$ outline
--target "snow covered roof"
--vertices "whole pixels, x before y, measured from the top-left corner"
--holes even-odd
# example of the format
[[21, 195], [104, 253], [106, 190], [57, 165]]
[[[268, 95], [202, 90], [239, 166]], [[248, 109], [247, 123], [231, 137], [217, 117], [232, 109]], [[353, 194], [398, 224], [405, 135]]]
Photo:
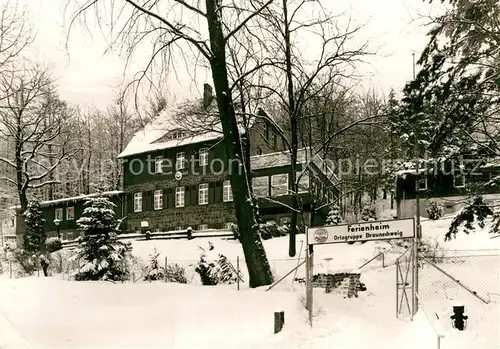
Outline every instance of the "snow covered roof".
[[[280, 167], [288, 165], [291, 163], [291, 156], [289, 151], [283, 151], [279, 152], [270, 153], [252, 156], [250, 160], [250, 165], [252, 170], [256, 170], [268, 168]], [[297, 150], [297, 164], [303, 165], [307, 165], [308, 163], [312, 163], [329, 178], [333, 182], [338, 182], [338, 179], [334, 172], [319, 155], [315, 155], [311, 162], [311, 148], [303, 148]]]
[[[196, 100], [178, 104], [165, 109], [155, 118], [141, 130], [137, 132], [125, 148], [117, 157], [122, 158], [143, 153], [177, 147], [185, 145], [199, 143], [218, 139], [222, 137], [222, 127], [220, 122], [217, 104], [214, 97], [211, 103], [208, 107], [203, 107], [203, 99]], [[167, 135], [181, 129], [185, 136], [173, 139]], [[241, 121], [240, 128], [240, 132], [244, 132], [245, 128]]]
[[[276, 152], [252, 156], [250, 162], [251, 169], [254, 170], [269, 168], [286, 166], [290, 164], [291, 160], [291, 156], [289, 151], [283, 151], [279, 152]], [[302, 164], [306, 163], [307, 159], [307, 148], [297, 150], [297, 164]]]
[[[95, 197], [102, 196], [107, 196], [107, 197], [119, 195], [124, 193], [124, 191], [121, 191], [118, 190], [114, 191], [110, 191], [98, 193], [87, 194], [83, 194], [78, 196], [72, 197], [53, 200], [44, 201], [40, 202], [40, 206], [45, 207], [54, 205], [62, 203], [72, 202], [84, 200]], [[21, 205], [16, 205], [18, 206], [10, 207], [13, 209], [19, 209]]]

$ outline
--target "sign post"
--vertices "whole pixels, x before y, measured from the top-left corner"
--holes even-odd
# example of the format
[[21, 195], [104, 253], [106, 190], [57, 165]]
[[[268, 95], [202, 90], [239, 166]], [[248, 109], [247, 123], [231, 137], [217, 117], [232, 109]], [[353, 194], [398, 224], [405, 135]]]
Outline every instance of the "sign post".
[[[415, 229], [416, 231], [415, 217], [407, 219], [372, 221], [357, 223], [351, 223], [332, 226], [326, 226], [311, 228], [306, 228], [307, 253], [306, 258], [306, 273], [307, 293], [306, 308], [308, 309], [310, 326], [312, 326], [313, 294], [313, 259], [314, 245], [353, 242], [362, 242], [376, 240], [409, 239], [415, 238]], [[415, 275], [415, 268], [412, 268], [412, 274]]]
[[313, 324], [313, 291], [314, 263], [314, 258], [313, 260], [314, 255], [314, 251], [313, 246], [315, 245], [308, 245], [307, 247], [308, 251], [309, 267], [309, 275], [310, 279], [309, 283], [308, 294], [307, 300], [309, 304], [309, 322], [311, 328]]

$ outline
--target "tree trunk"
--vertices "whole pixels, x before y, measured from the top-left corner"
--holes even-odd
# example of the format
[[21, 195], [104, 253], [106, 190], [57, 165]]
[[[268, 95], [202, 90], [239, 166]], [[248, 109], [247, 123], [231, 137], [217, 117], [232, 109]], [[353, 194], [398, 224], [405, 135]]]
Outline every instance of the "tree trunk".
[[287, 90], [289, 106], [289, 112], [291, 131], [291, 143], [290, 172], [289, 174], [292, 192], [291, 215], [291, 220], [289, 238], [289, 256], [293, 258], [296, 254], [296, 231], [298, 214], [297, 211], [298, 202], [297, 198], [298, 192], [298, 186], [296, 182], [296, 170], [297, 156], [298, 140], [297, 113], [295, 103], [291, 56], [290, 31], [288, 17], [287, 0], [283, 0], [284, 16], [285, 55], [287, 82]]
[[231, 99], [226, 62], [225, 41], [221, 20], [220, 9], [222, 4], [220, 0], [206, 0], [206, 12], [212, 55], [210, 62], [226, 150], [229, 164], [230, 178], [233, 194], [234, 204], [240, 237], [249, 275], [249, 284], [251, 288], [272, 284], [273, 278], [263, 245], [259, 235], [257, 221], [248, 186], [246, 174], [247, 169], [244, 163], [242, 147], [234, 107]]

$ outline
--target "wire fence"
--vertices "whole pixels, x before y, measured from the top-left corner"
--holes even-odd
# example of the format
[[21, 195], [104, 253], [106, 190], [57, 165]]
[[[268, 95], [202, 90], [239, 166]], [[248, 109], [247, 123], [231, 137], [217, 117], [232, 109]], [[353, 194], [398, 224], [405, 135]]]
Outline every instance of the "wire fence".
[[500, 335], [498, 331], [500, 324], [500, 312], [498, 311], [500, 304], [500, 250], [490, 250], [472, 251], [461, 250], [463, 251], [439, 251], [439, 253], [423, 253], [419, 256], [420, 262], [418, 278], [418, 302], [425, 305], [425, 310], [433, 327], [438, 335], [443, 335], [441, 342], [445, 345], [456, 345], [449, 342], [453, 340], [446, 335], [454, 327], [450, 317], [453, 313], [453, 306], [459, 304], [464, 305], [466, 314], [469, 318], [467, 326], [472, 330], [481, 331], [483, 343], [482, 347], [488, 347], [489, 343], [500, 343]]

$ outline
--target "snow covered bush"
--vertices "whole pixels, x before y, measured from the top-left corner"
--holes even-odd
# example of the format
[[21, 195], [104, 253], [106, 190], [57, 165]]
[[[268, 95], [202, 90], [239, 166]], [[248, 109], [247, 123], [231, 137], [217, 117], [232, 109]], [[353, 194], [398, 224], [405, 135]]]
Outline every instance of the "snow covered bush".
[[34, 200], [34, 201], [29, 202], [26, 210], [23, 215], [26, 228], [26, 232], [24, 236], [24, 242], [23, 246], [26, 251], [30, 253], [40, 252], [44, 247], [44, 245], [46, 238], [45, 232], [43, 227], [45, 220], [43, 216], [39, 201]]
[[130, 243], [126, 244], [117, 239], [116, 228], [117, 225], [113, 208], [115, 206], [108, 198], [103, 197], [91, 198], [85, 203], [83, 215], [77, 222], [78, 228], [84, 234], [77, 239], [78, 245], [76, 249], [76, 253], [73, 258], [79, 260], [81, 264], [80, 270], [74, 274], [75, 280], [79, 281], [84, 280], [99, 280], [122, 281], [127, 280], [129, 273], [127, 259], [130, 255], [131, 247]]
[[429, 219], [433, 220], [437, 220], [441, 218], [443, 215], [443, 207], [436, 202], [437, 201], [432, 201], [426, 209]]
[[434, 263], [440, 263], [444, 261], [444, 257], [445, 255], [443, 247], [439, 243], [436, 239], [430, 238], [424, 238], [420, 244], [419, 249], [422, 255], [429, 260]]
[[167, 282], [171, 282], [178, 283], [187, 284], [188, 282], [186, 275], [185, 269], [181, 266], [176, 263], [172, 263], [174, 264], [168, 264], [166, 269], [165, 272], [165, 278]]
[[195, 269], [195, 270], [200, 276], [203, 285], [216, 285], [220, 283], [231, 284], [237, 282], [238, 275], [229, 261], [224, 255], [216, 253], [213, 245], [210, 241], [208, 251], [198, 245], [200, 252], [200, 259]]
[[[269, 239], [278, 237], [287, 236], [289, 232], [289, 227], [285, 225], [280, 227], [276, 222], [272, 221], [271, 222], [259, 223], [259, 232], [261, 239], [265, 240], [269, 240]], [[235, 239], [239, 240], [239, 233], [237, 225], [233, 224], [232, 227], [233, 235]], [[301, 232], [298, 226], [297, 228], [297, 233]]]
[[63, 271], [67, 270], [67, 264], [68, 258], [61, 251], [57, 251], [52, 253], [51, 252], [50, 258], [51, 262], [50, 264], [52, 272], [57, 273], [63, 273]]
[[149, 256], [150, 258], [150, 262], [145, 271], [146, 275], [144, 276], [144, 280], [147, 281], [151, 281], [160, 280], [164, 279], [164, 268], [159, 265], [158, 256], [159, 258], [160, 253], [158, 253], [155, 247], [153, 251]]
[[38, 269], [38, 256], [23, 249], [19, 248], [16, 248], [11, 251], [12, 253], [12, 262], [16, 263], [17, 275], [19, 277], [33, 275]]
[[325, 225], [337, 225], [341, 223], [342, 222], [342, 218], [340, 214], [340, 208], [336, 205], [334, 205], [329, 212], [325, 223], [327, 224]]
[[376, 209], [374, 205], [368, 204], [366, 205], [365, 205], [361, 213], [361, 220], [364, 221], [373, 221], [377, 220], [377, 218]]
[[45, 247], [48, 253], [50, 253], [58, 251], [58, 250], [62, 249], [62, 240], [56, 237], [49, 237], [45, 242]]
[[260, 235], [263, 240], [268, 240], [272, 238], [280, 237], [285, 236], [288, 234], [288, 227], [286, 226], [279, 226], [276, 222], [272, 221], [271, 222], [267, 222], [262, 224], [259, 224], [259, 231]]

